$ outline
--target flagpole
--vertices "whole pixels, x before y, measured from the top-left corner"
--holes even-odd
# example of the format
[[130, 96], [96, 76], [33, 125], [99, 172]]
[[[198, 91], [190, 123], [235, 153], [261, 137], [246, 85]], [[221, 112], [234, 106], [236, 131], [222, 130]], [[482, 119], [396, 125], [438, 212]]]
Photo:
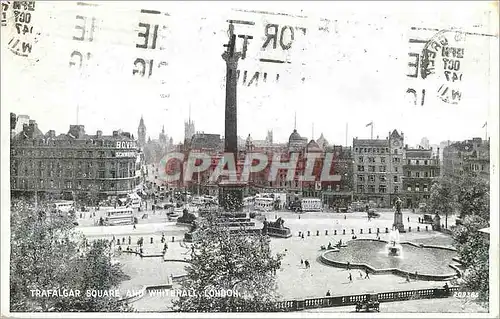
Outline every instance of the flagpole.
[[346, 123], [346, 130], [345, 143], [346, 141], [345, 145], [347, 148], [348, 144], [348, 123]]
[[371, 138], [373, 141], [373, 122], [372, 120], [371, 129]]
[[484, 126], [485, 126], [485, 139], [487, 142], [488, 138], [487, 123], [487, 121]]

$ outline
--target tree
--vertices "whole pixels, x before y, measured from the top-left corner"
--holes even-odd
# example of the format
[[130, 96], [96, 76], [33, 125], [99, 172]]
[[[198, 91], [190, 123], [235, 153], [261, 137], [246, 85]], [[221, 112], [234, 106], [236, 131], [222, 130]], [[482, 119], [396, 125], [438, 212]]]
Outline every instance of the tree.
[[480, 215], [484, 220], [489, 220], [489, 182], [473, 173], [468, 173], [459, 179], [457, 185], [456, 189], [458, 210], [461, 218], [470, 215]]
[[453, 185], [450, 179], [445, 177], [441, 179], [438, 183], [433, 184], [431, 188], [431, 194], [429, 200], [429, 207], [431, 214], [436, 212], [441, 215], [444, 214], [445, 216], [445, 228], [448, 228], [447, 221], [449, 213], [450, 215], [454, 210], [454, 192]]
[[465, 269], [462, 282], [462, 286], [472, 291], [477, 291], [479, 294], [479, 302], [488, 302], [489, 294], [489, 251], [490, 247], [489, 240], [483, 233], [479, 232], [480, 229], [489, 227], [490, 213], [489, 208], [489, 185], [487, 181], [472, 173], [468, 174], [457, 179], [455, 191], [457, 202], [457, 206], [460, 216], [463, 220], [462, 224], [454, 229], [453, 236], [458, 255]]
[[[194, 292], [188, 296], [182, 296], [173, 303], [176, 310], [186, 312], [216, 312], [239, 311], [249, 312], [268, 311], [275, 311], [276, 297], [275, 271], [279, 269], [282, 256], [270, 253], [269, 238], [260, 234], [252, 234], [241, 231], [233, 234], [218, 218], [209, 215], [205, 220], [200, 221], [198, 231], [198, 241], [194, 243], [191, 257], [191, 264], [187, 268], [187, 277], [181, 284], [183, 288]], [[228, 291], [235, 292], [225, 296], [213, 295]]]
[[462, 225], [456, 227], [454, 231], [453, 236], [458, 255], [462, 264], [465, 269], [463, 276], [461, 285], [468, 290], [480, 293], [479, 294], [478, 302], [488, 302], [489, 294], [489, 240], [479, 230], [489, 226], [489, 222], [478, 215], [473, 215], [464, 217]]
[[[95, 243], [87, 248], [79, 247], [78, 242], [81, 238], [73, 228], [74, 217], [67, 214], [50, 211], [44, 202], [35, 209], [31, 203], [22, 201], [13, 203], [11, 211], [11, 249], [10, 272], [10, 303], [11, 311], [46, 311], [126, 311], [131, 310], [128, 306], [124, 305], [114, 297], [86, 297], [86, 289], [107, 290], [115, 286], [126, 277], [117, 264], [112, 264], [109, 249], [109, 242], [105, 241]], [[34, 291], [61, 289], [61, 293], [66, 289], [80, 290], [80, 296], [70, 297], [36, 296]]]

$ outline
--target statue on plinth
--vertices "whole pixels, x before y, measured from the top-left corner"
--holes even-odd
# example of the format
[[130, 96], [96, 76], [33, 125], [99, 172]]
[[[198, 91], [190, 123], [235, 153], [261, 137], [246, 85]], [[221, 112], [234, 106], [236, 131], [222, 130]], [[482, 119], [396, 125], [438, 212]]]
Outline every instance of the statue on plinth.
[[398, 197], [395, 202], [395, 209], [394, 218], [393, 229], [397, 229], [400, 233], [404, 232], [404, 228], [402, 212], [401, 213], [402, 207], [402, 202], [400, 198]]

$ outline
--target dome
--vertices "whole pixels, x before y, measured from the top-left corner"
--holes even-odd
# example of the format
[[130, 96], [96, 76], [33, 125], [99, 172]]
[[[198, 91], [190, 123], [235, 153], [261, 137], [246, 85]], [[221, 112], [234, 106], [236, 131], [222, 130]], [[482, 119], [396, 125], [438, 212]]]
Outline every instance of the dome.
[[307, 144], [307, 150], [310, 151], [319, 151], [323, 150], [321, 148], [316, 141], [312, 140]]
[[303, 139], [301, 137], [295, 128], [294, 130], [291, 134], [289, 138], [289, 142], [292, 141], [299, 141]]
[[324, 148], [328, 146], [329, 146], [329, 144], [327, 140], [325, 138], [322, 132], [321, 135], [318, 139], [317, 142], [320, 147]]

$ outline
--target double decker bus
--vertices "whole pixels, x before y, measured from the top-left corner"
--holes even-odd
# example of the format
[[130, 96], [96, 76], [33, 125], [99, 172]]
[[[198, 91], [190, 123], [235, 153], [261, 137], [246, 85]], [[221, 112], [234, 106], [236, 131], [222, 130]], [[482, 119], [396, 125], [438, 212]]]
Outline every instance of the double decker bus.
[[265, 197], [256, 197], [255, 200], [254, 209], [258, 211], [272, 211], [274, 208], [274, 200], [273, 198]]
[[119, 208], [108, 210], [104, 219], [104, 225], [108, 226], [119, 225], [127, 225], [134, 224], [134, 222], [133, 209], [129, 207], [122, 207], [124, 208]]

